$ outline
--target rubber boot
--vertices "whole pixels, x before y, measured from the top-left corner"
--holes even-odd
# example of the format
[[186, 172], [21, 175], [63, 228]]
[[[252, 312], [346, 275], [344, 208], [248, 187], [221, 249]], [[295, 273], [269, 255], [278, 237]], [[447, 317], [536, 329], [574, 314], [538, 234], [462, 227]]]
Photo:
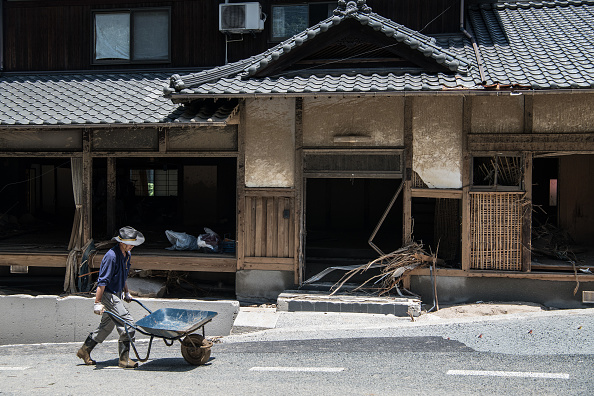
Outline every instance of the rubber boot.
[[91, 358], [90, 354], [93, 349], [97, 344], [97, 342], [92, 339], [90, 335], [89, 335], [77, 353], [77, 357], [83, 359], [84, 363], [87, 365], [94, 365], [97, 363]]
[[119, 367], [124, 368], [134, 368], [138, 367], [138, 362], [132, 361], [134, 360], [129, 359], [130, 343], [129, 341], [123, 342], [119, 340]]

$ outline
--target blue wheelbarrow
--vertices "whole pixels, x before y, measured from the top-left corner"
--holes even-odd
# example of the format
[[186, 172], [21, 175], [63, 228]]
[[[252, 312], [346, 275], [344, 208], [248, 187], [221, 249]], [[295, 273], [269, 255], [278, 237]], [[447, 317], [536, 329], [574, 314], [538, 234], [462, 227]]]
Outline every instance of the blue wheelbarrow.
[[[217, 312], [208, 311], [165, 308], [153, 312], [136, 299], [132, 299], [150, 313], [135, 323], [129, 322], [113, 312], [105, 311], [113, 318], [124, 325], [126, 333], [129, 337], [129, 329], [133, 328], [137, 331], [150, 337], [147, 354], [144, 359], [139, 356], [135, 343], [131, 342], [134, 353], [140, 362], [144, 362], [148, 360], [153, 340], [155, 337], [163, 339], [165, 345], [172, 346], [176, 340], [180, 342], [182, 356], [190, 365], [202, 365], [210, 359], [212, 343], [205, 338], [204, 326], [216, 316]], [[202, 328], [202, 335], [193, 333]]]

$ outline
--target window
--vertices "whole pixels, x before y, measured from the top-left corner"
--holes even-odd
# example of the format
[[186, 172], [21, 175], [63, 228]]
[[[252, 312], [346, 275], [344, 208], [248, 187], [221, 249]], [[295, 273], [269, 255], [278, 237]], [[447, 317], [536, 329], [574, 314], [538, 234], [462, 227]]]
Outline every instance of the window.
[[94, 47], [93, 63], [141, 63], [168, 62], [170, 58], [170, 13], [169, 9], [143, 9], [141, 10], [125, 10], [109, 12], [98, 12], [93, 13], [94, 33]]
[[516, 190], [521, 188], [523, 176], [523, 163], [521, 157], [517, 156], [501, 156], [498, 155], [489, 157], [473, 157], [473, 186], [475, 187], [492, 189], [495, 188], [502, 190]]
[[177, 169], [169, 169], [165, 170], [161, 169], [150, 169], [146, 170], [130, 170], [130, 180], [133, 182], [136, 196], [178, 196], [178, 173]]
[[331, 16], [333, 11], [337, 6], [337, 2], [329, 3], [318, 3], [298, 5], [272, 5], [272, 28], [271, 39], [274, 41], [280, 41], [290, 37], [306, 29]]

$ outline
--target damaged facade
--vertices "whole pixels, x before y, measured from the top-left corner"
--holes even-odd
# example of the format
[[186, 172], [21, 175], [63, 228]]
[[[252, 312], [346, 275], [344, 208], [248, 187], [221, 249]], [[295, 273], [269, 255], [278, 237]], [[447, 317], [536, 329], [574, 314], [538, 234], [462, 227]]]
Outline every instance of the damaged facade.
[[[281, 291], [303, 285], [309, 278], [332, 266], [361, 265], [416, 241], [441, 259], [436, 272], [440, 301], [521, 300], [579, 305], [594, 279], [588, 272], [594, 258], [591, 248], [594, 192], [590, 185], [594, 160], [594, 51], [593, 2], [587, 1], [532, 3], [459, 3], [455, 11], [447, 3], [429, 12], [422, 1], [403, 14], [393, 2], [367, 1], [309, 2], [310, 19], [323, 4], [327, 12], [288, 38], [273, 40], [275, 29], [265, 24], [264, 31], [242, 36], [241, 50], [209, 23], [219, 45], [215, 58], [181, 55], [179, 25], [171, 23], [172, 41], [167, 66], [179, 68], [172, 71], [105, 71], [116, 66], [97, 62], [78, 73], [15, 73], [36, 70], [25, 67], [14, 38], [5, 33], [0, 116], [0, 142], [5, 192], [0, 196], [1, 212], [21, 220], [18, 227], [3, 226], [6, 234], [0, 246], [0, 265], [66, 267], [69, 249], [80, 255], [84, 243], [108, 239], [123, 222], [144, 230], [148, 245], [135, 251], [135, 268], [224, 274], [234, 282], [237, 296], [249, 298], [272, 298]], [[165, 229], [200, 234], [205, 226], [236, 242], [232, 252], [215, 253], [166, 251]], [[429, 298], [429, 269], [421, 268], [405, 274], [402, 287]], [[8, 17], [35, 12], [23, 2], [3, 2], [5, 32], [15, 27]], [[292, 6], [282, 1], [261, 3], [269, 18], [280, 15], [274, 8]], [[171, 16], [188, 16], [185, 1], [170, 5]], [[47, 231], [32, 251], [28, 231]], [[336, 282], [342, 274], [333, 272], [321, 281]], [[215, 0], [201, 11], [218, 12]], [[59, 62], [47, 63], [47, 70], [60, 70]], [[117, 67], [138, 69], [138, 64], [127, 62]], [[226, 44], [230, 63], [221, 60]], [[34, 216], [37, 222], [25, 227], [26, 220]]]

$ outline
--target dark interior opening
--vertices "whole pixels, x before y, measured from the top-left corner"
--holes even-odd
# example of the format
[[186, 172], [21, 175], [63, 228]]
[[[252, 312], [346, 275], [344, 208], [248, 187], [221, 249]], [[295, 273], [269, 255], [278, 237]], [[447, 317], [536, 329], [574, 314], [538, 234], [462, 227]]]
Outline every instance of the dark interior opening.
[[107, 230], [107, 179], [106, 160], [95, 161], [93, 199], [93, 234], [96, 239], [109, 239], [116, 234], [120, 226], [131, 225], [145, 234], [146, 242], [136, 250], [171, 247], [164, 231], [183, 232], [196, 237], [205, 233], [205, 226], [223, 238], [236, 239], [236, 158], [134, 158], [132, 159], [118, 159], [116, 163], [116, 176], [115, 229]]
[[2, 245], [16, 248], [20, 245], [27, 246], [42, 244], [66, 249], [69, 241], [75, 209], [72, 186], [72, 179], [69, 158], [3, 158], [0, 176], [0, 250]]
[[411, 210], [413, 219], [413, 239], [415, 242], [422, 243], [424, 250], [428, 253], [433, 254], [437, 253], [437, 257], [444, 260], [445, 264], [452, 268], [461, 268], [461, 199], [412, 198]]
[[532, 210], [532, 269], [546, 271], [574, 271], [572, 261], [579, 270], [589, 271], [594, 265], [594, 250], [592, 246], [594, 231], [591, 226], [594, 219], [594, 187], [590, 182], [594, 173], [594, 155], [567, 155], [555, 157], [535, 158], [533, 162]]
[[[306, 182], [306, 203], [305, 280], [329, 267], [340, 265], [362, 265], [380, 256], [368, 243], [370, 237], [400, 185], [401, 179], [383, 179], [309, 178]], [[385, 254], [391, 252], [402, 246], [402, 194], [400, 194], [387, 216], [373, 241]], [[345, 271], [335, 271], [324, 277], [323, 282], [336, 282], [344, 275]], [[369, 271], [364, 278], [368, 278]]]

